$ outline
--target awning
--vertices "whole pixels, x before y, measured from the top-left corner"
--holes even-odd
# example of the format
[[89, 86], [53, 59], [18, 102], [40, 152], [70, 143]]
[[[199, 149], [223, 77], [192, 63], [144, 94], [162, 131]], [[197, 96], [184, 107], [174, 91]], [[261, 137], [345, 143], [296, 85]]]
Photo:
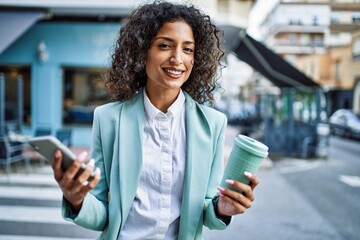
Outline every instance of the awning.
[[35, 23], [38, 19], [45, 14], [41, 12], [33, 12], [11, 11], [0, 11], [0, 36], [1, 34], [0, 41], [0, 54], [16, 40], [20, 36]]
[[255, 40], [246, 33], [245, 29], [243, 29], [228, 25], [219, 27], [224, 31], [225, 45], [228, 52], [233, 52], [238, 58], [247, 63], [269, 80], [275, 85], [281, 88], [290, 87], [301, 88], [306, 89], [319, 86], [318, 84], [294, 67], [280, 56], [269, 49], [261, 43]]

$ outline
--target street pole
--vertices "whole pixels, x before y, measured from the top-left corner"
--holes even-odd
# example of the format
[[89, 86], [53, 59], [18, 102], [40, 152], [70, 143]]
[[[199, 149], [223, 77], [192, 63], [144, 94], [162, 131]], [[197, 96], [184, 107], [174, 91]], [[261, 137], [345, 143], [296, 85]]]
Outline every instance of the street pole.
[[5, 134], [5, 83], [4, 74], [2, 73], [0, 73], [0, 136], [6, 135]]
[[18, 101], [17, 105], [18, 115], [18, 129], [19, 133], [21, 133], [23, 122], [23, 79], [22, 75], [19, 75], [17, 81], [18, 81], [17, 88], [17, 97]]
[[295, 98], [296, 93], [296, 89], [294, 88], [289, 88], [288, 93], [288, 126], [287, 141], [288, 145], [287, 146], [287, 156], [294, 157], [295, 155], [295, 135], [294, 128], [295, 130], [294, 121], [294, 111], [293, 106]]

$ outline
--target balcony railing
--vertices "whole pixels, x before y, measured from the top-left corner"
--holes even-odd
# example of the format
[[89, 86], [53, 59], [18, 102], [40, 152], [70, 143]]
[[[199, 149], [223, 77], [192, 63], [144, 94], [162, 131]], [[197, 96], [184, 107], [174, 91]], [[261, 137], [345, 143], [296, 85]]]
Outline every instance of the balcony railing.
[[318, 39], [306, 41], [296, 40], [287, 40], [281, 39], [283, 40], [275, 40], [275, 45], [282, 46], [296, 46], [313, 47], [324, 47], [324, 40], [316, 40]]

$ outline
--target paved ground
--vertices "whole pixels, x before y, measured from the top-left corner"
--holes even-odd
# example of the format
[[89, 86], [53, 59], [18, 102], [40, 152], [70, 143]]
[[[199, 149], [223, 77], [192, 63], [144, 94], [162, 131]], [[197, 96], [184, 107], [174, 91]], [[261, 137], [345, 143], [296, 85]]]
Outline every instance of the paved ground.
[[278, 170], [272, 169], [265, 170], [261, 169], [257, 175], [261, 179], [261, 183], [255, 191], [256, 199], [252, 207], [245, 214], [234, 217], [232, 223], [229, 228], [223, 231], [212, 231], [205, 229], [205, 240], [231, 239], [262, 240], [264, 239], [277, 240], [323, 240], [327, 239], [338, 240], [342, 239], [333, 229], [327, 220], [323, 218], [311, 204], [283, 178]]
[[[312, 206], [302, 195], [290, 186], [282, 176], [282, 172], [295, 167], [294, 162], [284, 165], [281, 169], [275, 168], [262, 168], [257, 174], [262, 181], [256, 190], [256, 200], [252, 208], [244, 214], [234, 217], [231, 226], [223, 231], [212, 231], [204, 228], [205, 240], [234, 239], [260, 240], [265, 239], [307, 239], [330, 239], [334, 240], [341, 239], [333, 229], [326, 219], [322, 218]], [[12, 174], [10, 178], [10, 183], [6, 183], [6, 179], [2, 174], [0, 180], [0, 240], [31, 240], [35, 239], [46, 240], [81, 239], [93, 239], [98, 233], [81, 229], [62, 219], [60, 215], [60, 205], [61, 193], [52, 177], [50, 167], [46, 165], [42, 167], [37, 167], [35, 171], [29, 174], [20, 173]], [[30, 232], [24, 231], [30, 227]], [[299, 160], [298, 167], [302, 164]]]
[[[232, 239], [261, 240], [265, 239], [276, 240], [303, 240], [321, 240], [325, 239], [338, 240], [342, 239], [331, 226], [303, 196], [286, 181], [282, 175], [285, 172], [321, 167], [322, 162], [316, 161], [311, 162], [293, 159], [289, 160], [283, 159], [282, 163], [274, 166], [271, 160], [267, 159], [257, 174], [262, 181], [255, 191], [256, 197], [253, 207], [244, 214], [234, 217], [231, 226], [223, 231], [212, 231], [204, 228], [205, 240]], [[85, 230], [63, 220], [60, 215], [60, 202], [62, 195], [53, 178], [50, 167], [46, 164], [41, 166], [37, 163], [32, 166], [31, 174], [26, 174], [18, 167], [18, 173], [13, 173], [8, 180], [4, 174], [0, 174], [0, 240], [35, 240], [94, 239], [97, 233], [92, 231]], [[226, 146], [226, 155], [231, 149], [233, 138], [237, 134], [236, 129], [229, 129]], [[77, 154], [86, 149], [78, 148], [74, 150]]]

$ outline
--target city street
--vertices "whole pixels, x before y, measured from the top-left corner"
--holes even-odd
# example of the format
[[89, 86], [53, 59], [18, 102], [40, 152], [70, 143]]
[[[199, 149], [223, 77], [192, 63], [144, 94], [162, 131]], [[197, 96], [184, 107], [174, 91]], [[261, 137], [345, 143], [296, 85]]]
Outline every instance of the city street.
[[[360, 160], [360, 141], [331, 137], [329, 145], [329, 157], [325, 160], [279, 159], [273, 161], [272, 169], [262, 168], [257, 175], [261, 182], [255, 191], [256, 199], [251, 209], [243, 215], [235, 217], [230, 227], [224, 231], [206, 231], [206, 240], [228, 239], [236, 239], [259, 240], [267, 239], [276, 240], [329, 240], [354, 240], [359, 239], [360, 231]], [[227, 139], [228, 145], [235, 134], [231, 134], [231, 138]], [[235, 131], [231, 127], [229, 131]]]
[[329, 159], [319, 165], [319, 167], [300, 172], [290, 172], [282, 174], [285, 180], [297, 190], [316, 210], [322, 217], [328, 221], [330, 225], [341, 237], [340, 239], [359, 239], [360, 233], [360, 160], [360, 142], [356, 141], [339, 138], [330, 138]]
[[44, 167], [37, 167], [36, 172], [27, 175], [22, 173], [12, 174], [10, 180], [10, 184], [7, 184], [4, 176], [1, 176], [0, 195], [0, 240], [40, 240], [87, 239], [94, 239], [99, 233], [83, 229], [73, 224], [62, 219], [60, 208], [62, 195], [51, 173], [50, 167], [48, 165]]
[[[87, 150], [90, 161], [90, 145], [94, 147], [95, 155], [113, 156], [115, 165], [100, 166], [111, 190], [101, 191], [119, 207], [131, 206], [131, 191], [146, 189], [149, 197], [140, 198], [152, 206], [153, 196], [168, 200], [158, 202], [159, 211], [151, 211], [152, 217], [161, 220], [170, 205], [170, 218], [180, 201], [182, 222], [189, 220], [187, 226], [180, 229], [188, 235], [194, 230], [206, 240], [360, 240], [360, 0], [304, 1], [258, 0], [252, 1], [230, 0], [154, 0], [150, 1], [106, 0], [99, 1], [77, 0], [25, 1], [21, 0], [0, 0], [0, 142], [0, 240], [95, 240], [102, 232], [83, 228], [62, 218], [63, 194], [54, 178], [51, 166], [38, 152], [49, 147], [32, 145], [31, 137], [54, 136], [77, 156]], [[196, 226], [204, 216], [192, 211], [195, 205], [201, 213], [203, 206], [202, 192], [210, 171], [221, 173], [223, 160], [225, 167], [238, 134], [261, 140], [270, 148], [268, 158], [263, 147], [246, 145], [264, 160], [256, 173], [261, 183], [254, 190], [255, 200], [245, 213], [233, 216], [230, 224], [225, 230], [213, 230]], [[225, 115], [228, 123], [223, 157], [212, 143], [219, 141], [220, 117], [198, 104], [215, 108]], [[153, 111], [159, 109], [168, 116], [167, 110], [181, 110], [181, 119], [174, 114], [166, 121], [148, 116], [139, 121], [138, 114], [148, 114], [142, 103], [144, 98]], [[245, 156], [250, 166], [245, 170], [245, 164], [227, 165], [237, 174], [257, 169], [256, 156]], [[111, 224], [127, 220], [111, 208], [114, 217], [106, 227], [112, 231]], [[185, 104], [174, 104], [179, 89], [187, 95]], [[135, 164], [142, 152], [152, 161], [148, 164]], [[208, 168], [206, 162], [213, 163], [204, 147], [220, 158]], [[136, 187], [136, 180], [130, 180], [140, 172], [144, 183]], [[104, 214], [99, 210], [94, 218], [86, 215], [91, 222]], [[130, 200], [129, 204], [119, 201], [119, 197]], [[142, 229], [152, 229], [139, 221]], [[189, 105], [189, 97], [198, 103]], [[184, 188], [183, 201], [179, 196]], [[94, 210], [90, 202], [90, 212]]]
[[[338, 138], [330, 138], [329, 158], [325, 160], [278, 159], [273, 161], [270, 165], [268, 160], [257, 174], [262, 182], [255, 191], [256, 200], [251, 208], [245, 214], [234, 217], [231, 226], [223, 231], [212, 231], [204, 228], [205, 240], [232, 239], [263, 240], [263, 239], [280, 240], [312, 239], [317, 240], [357, 240], [360, 233], [360, 221], [359, 217], [360, 209], [360, 185], [359, 181], [360, 171], [360, 142]], [[11, 175], [10, 183], [6, 183], [5, 175], [0, 175], [0, 240], [35, 240], [94, 239], [99, 233], [83, 229], [63, 220], [60, 215], [60, 206], [61, 194], [52, 176], [49, 166], [41, 167], [37, 165], [33, 167], [33, 172], [28, 175], [19, 172]], [[237, 134], [237, 129], [229, 126], [226, 142], [226, 151], [230, 151], [234, 138]]]

